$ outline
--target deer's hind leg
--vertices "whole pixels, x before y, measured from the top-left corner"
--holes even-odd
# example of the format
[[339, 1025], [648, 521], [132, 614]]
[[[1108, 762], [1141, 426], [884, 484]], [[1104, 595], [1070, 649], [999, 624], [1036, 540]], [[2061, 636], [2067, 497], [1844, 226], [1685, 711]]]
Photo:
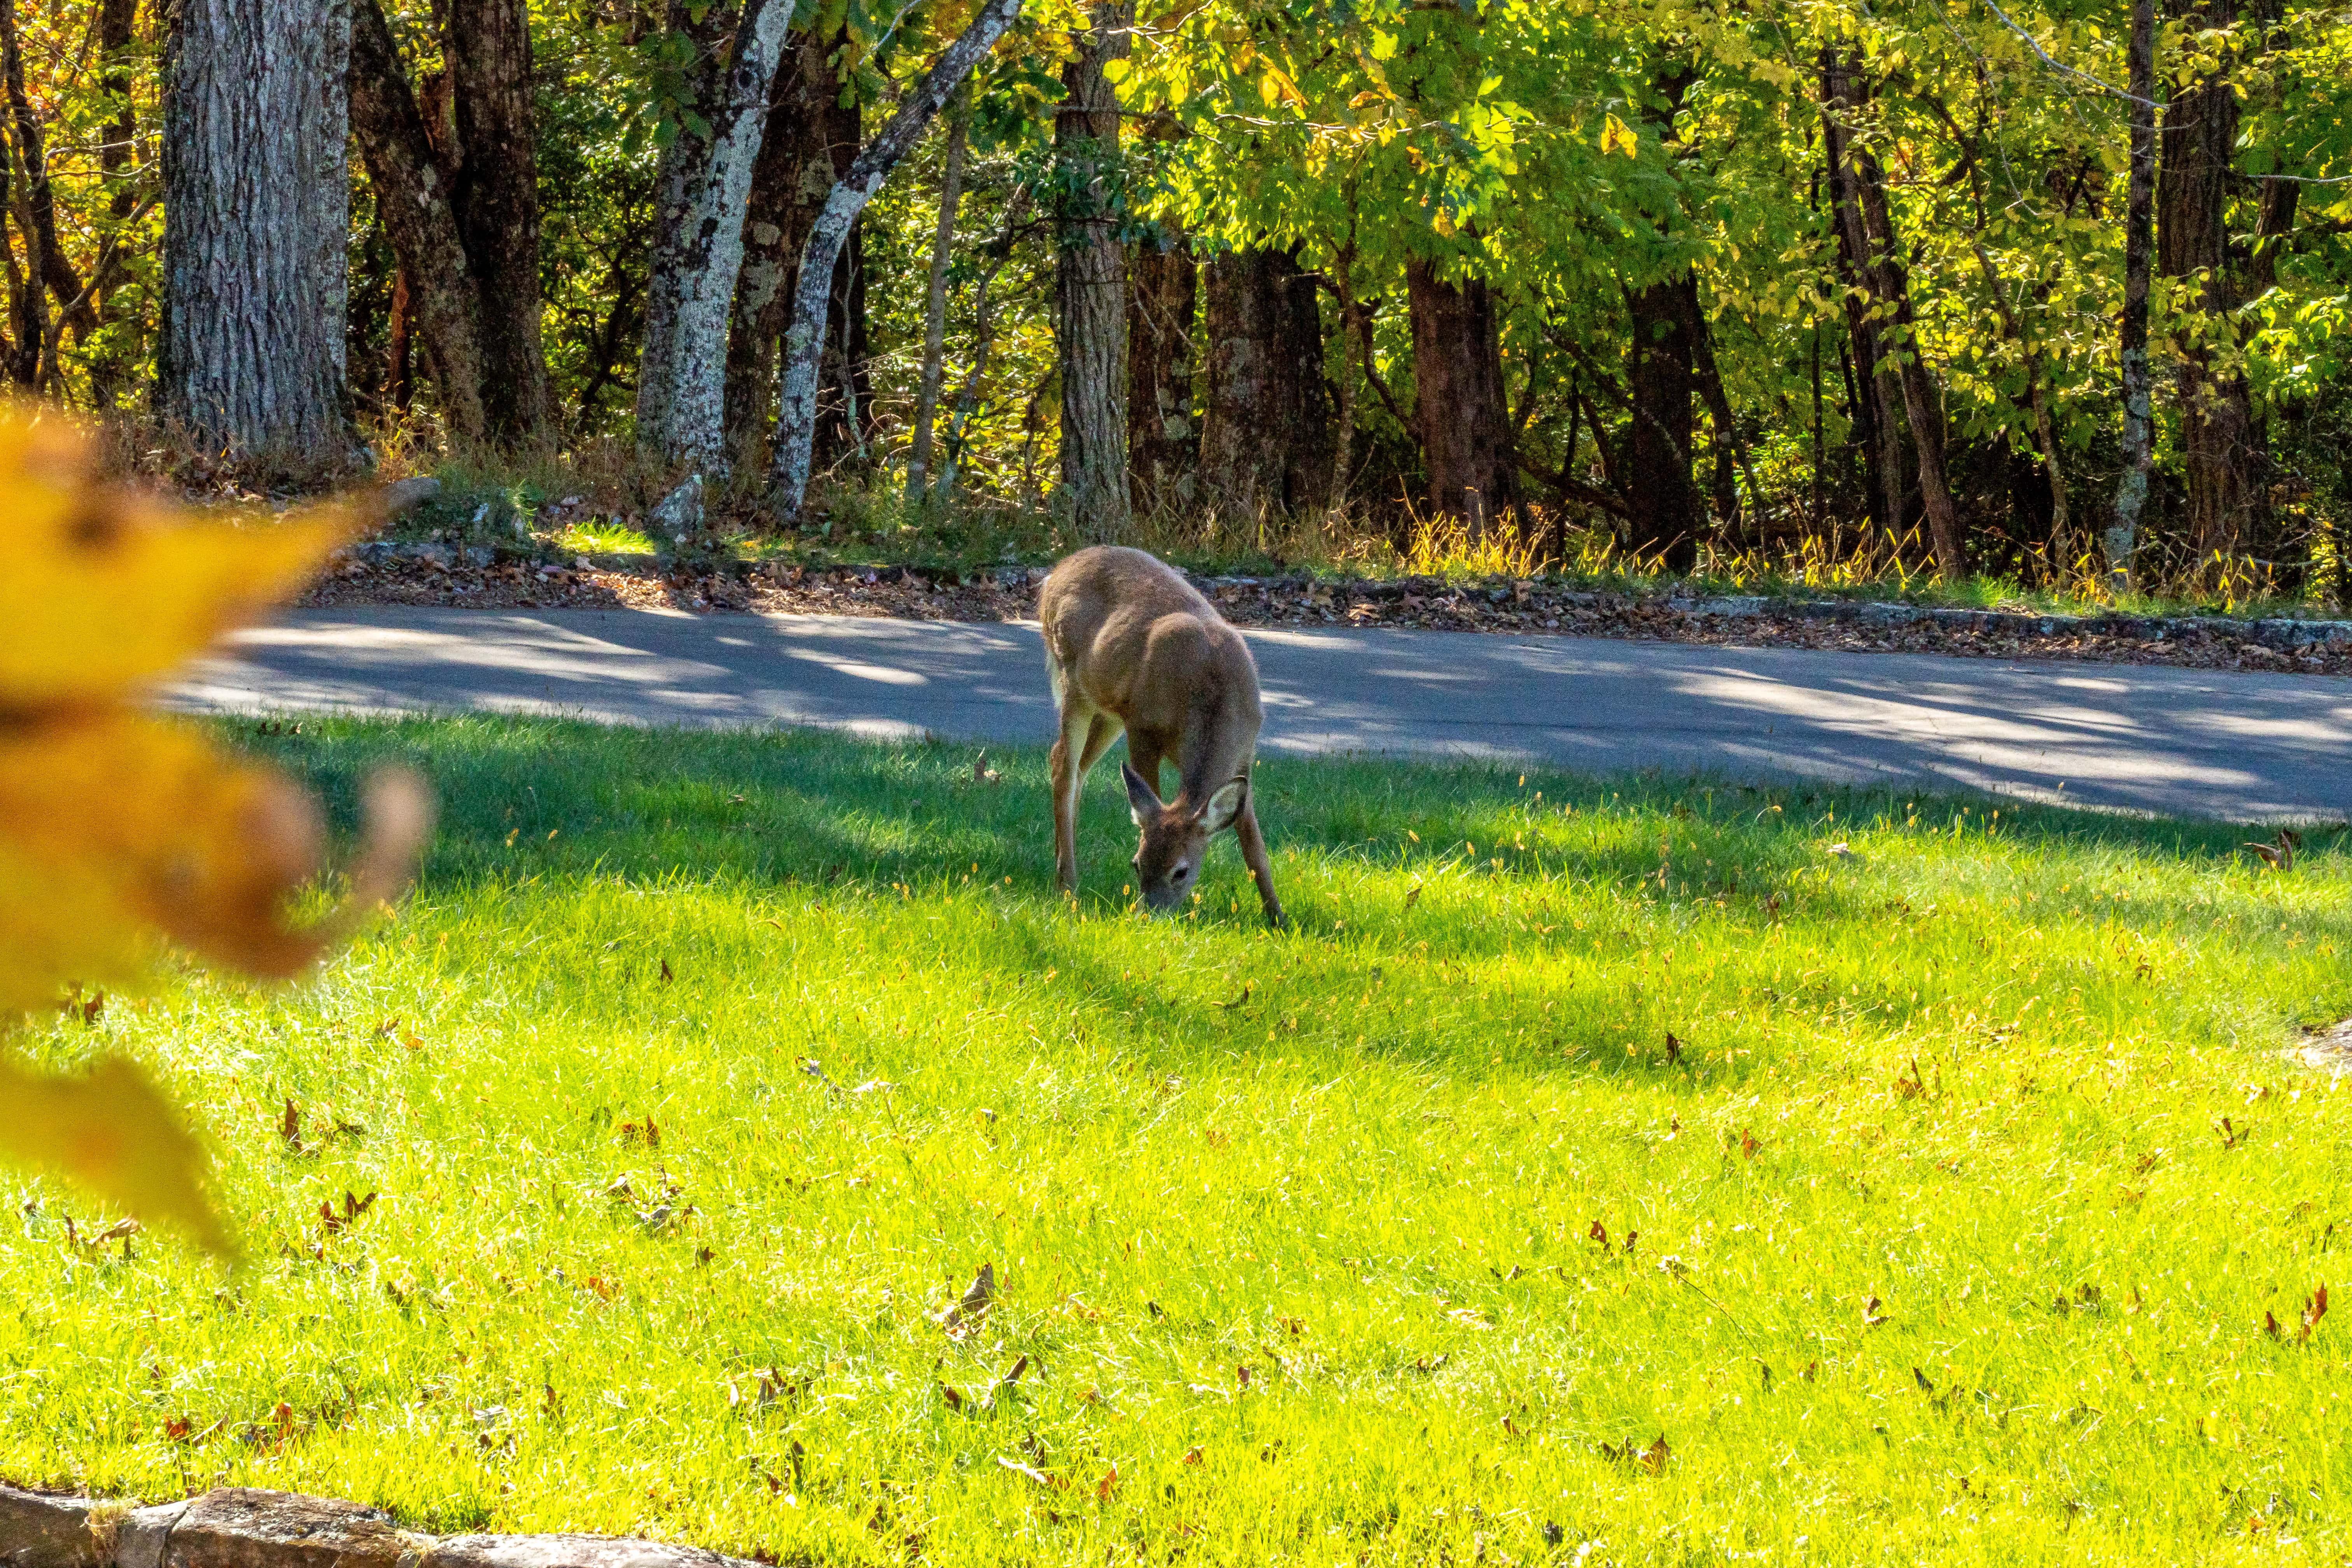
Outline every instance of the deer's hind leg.
[[1122, 729], [1118, 719], [1090, 708], [1074, 693], [1066, 693], [1061, 713], [1060, 733], [1051, 752], [1057, 880], [1066, 892], [1076, 893], [1077, 886], [1076, 824], [1084, 778]]

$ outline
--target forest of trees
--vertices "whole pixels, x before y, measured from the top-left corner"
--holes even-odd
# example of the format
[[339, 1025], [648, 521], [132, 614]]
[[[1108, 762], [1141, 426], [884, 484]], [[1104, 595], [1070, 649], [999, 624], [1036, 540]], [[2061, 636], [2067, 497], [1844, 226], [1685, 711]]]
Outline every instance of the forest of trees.
[[1735, 551], [1850, 552], [2053, 586], [2116, 582], [2346, 600], [2352, 584], [2352, 11], [2302, 0], [0, 0], [0, 219], [8, 299], [0, 359], [16, 387], [131, 423], [177, 451], [334, 471], [390, 439], [473, 461], [627, 461], [660, 527], [797, 526], [851, 492], [924, 511], [970, 505], [1035, 510], [1075, 538], [1200, 538], [1277, 515], [1345, 536], [1395, 540], [1433, 519], [1556, 550], [1572, 534], [1676, 571]]

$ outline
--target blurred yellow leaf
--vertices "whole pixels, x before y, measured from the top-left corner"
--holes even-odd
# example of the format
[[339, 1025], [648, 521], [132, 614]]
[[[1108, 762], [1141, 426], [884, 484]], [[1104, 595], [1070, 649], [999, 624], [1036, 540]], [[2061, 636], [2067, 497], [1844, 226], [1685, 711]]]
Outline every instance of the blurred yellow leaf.
[[0, 1058], [0, 1154], [68, 1176], [110, 1204], [146, 1217], [178, 1224], [212, 1252], [234, 1256], [236, 1247], [205, 1197], [206, 1156], [167, 1100], [137, 1066], [121, 1058], [106, 1058], [79, 1079], [35, 1074]]
[[203, 1152], [136, 1067], [110, 1060], [83, 1080], [44, 1078], [10, 1059], [6, 1036], [16, 1016], [53, 1005], [63, 984], [135, 979], [167, 941], [248, 973], [284, 979], [308, 966], [401, 889], [429, 829], [430, 800], [419, 780], [402, 772], [378, 776], [367, 793], [368, 834], [340, 909], [307, 929], [291, 923], [288, 901], [324, 869], [325, 829], [315, 802], [278, 772], [224, 757], [198, 730], [148, 718], [127, 705], [141, 686], [300, 583], [351, 531], [359, 509], [335, 508], [281, 522], [183, 524], [166, 503], [97, 479], [86, 443], [66, 424], [22, 409], [0, 412], [0, 607], [8, 632], [0, 644], [0, 1152], [50, 1166], [146, 1216], [180, 1222], [215, 1252], [229, 1246], [202, 1192]]
[[1638, 152], [1638, 138], [1621, 118], [1612, 112], [1606, 115], [1600, 141], [1600, 147], [1604, 155], [1615, 153], [1633, 158]]
[[352, 531], [358, 514], [341, 507], [285, 521], [183, 525], [162, 501], [92, 476], [84, 438], [61, 422], [17, 412], [0, 421], [0, 710], [107, 700], [198, 652], [223, 632], [295, 591]]

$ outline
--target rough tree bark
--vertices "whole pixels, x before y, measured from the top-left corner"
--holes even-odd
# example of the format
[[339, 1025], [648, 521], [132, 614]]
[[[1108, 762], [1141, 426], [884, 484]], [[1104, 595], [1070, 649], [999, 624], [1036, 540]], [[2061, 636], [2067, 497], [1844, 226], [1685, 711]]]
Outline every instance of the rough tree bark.
[[698, 521], [700, 480], [725, 473], [724, 409], [728, 333], [743, 253], [744, 216], [772, 83], [793, 9], [790, 0], [741, 0], [725, 64], [708, 68], [696, 96], [709, 135], [682, 127], [663, 153], [657, 185], [657, 227], [637, 389], [637, 439], [640, 449], [667, 464], [687, 468], [693, 496], [683, 506]]
[[1196, 498], [1200, 430], [1193, 405], [1194, 342], [1200, 269], [1182, 234], [1171, 233], [1168, 246], [1141, 245], [1129, 258], [1128, 301], [1128, 399], [1130, 486], [1137, 511], [1144, 513], [1188, 509]]
[[[779, 344], [790, 321], [798, 257], [811, 226], [833, 185], [856, 155], [862, 126], [858, 105], [842, 103], [841, 85], [830, 60], [843, 37], [837, 32], [801, 34], [774, 74], [766, 123], [747, 202], [741, 265], [730, 331], [725, 401], [726, 440], [732, 471], [756, 472], [774, 409]], [[848, 292], [848, 260], [836, 265], [835, 302]], [[829, 430], [819, 430], [817, 453], [824, 461]], [[857, 238], [854, 226], [849, 249], [854, 254]]]
[[804, 243], [793, 292], [793, 310], [787, 334], [772, 479], [771, 509], [781, 521], [797, 521], [804, 500], [816, 425], [817, 396], [834, 268], [856, 220], [885, 180], [911, 150], [928, 124], [1018, 16], [1023, 0], [985, 0], [971, 20], [942, 54], [830, 191]]
[[1882, 374], [1884, 354], [1876, 321], [1870, 309], [1867, 268], [1870, 247], [1849, 154], [1850, 133], [1841, 118], [1858, 107], [1858, 89], [1833, 47], [1821, 51], [1825, 160], [1851, 353], [1853, 384], [1848, 391], [1849, 414], [1861, 436], [1869, 506], [1879, 527], [1891, 538], [1905, 531], [1906, 518], [1899, 397], [1892, 379]]
[[1457, 518], [1475, 540], [1515, 512], [1519, 503], [1517, 458], [1508, 417], [1499, 352], [1499, 325], [1491, 291], [1483, 279], [1470, 276], [1458, 284], [1441, 279], [1429, 261], [1412, 257], [1406, 266], [1416, 394], [1414, 421], [1428, 476], [1428, 505], [1433, 514]]
[[971, 104], [968, 87], [958, 91], [947, 128], [943, 153], [942, 185], [927, 284], [924, 341], [911, 448], [906, 484], [908, 500], [917, 507], [927, 505], [935, 421], [942, 382], [949, 274], [952, 257]]
[[482, 420], [490, 439], [504, 443], [534, 442], [548, 435], [553, 417], [541, 335], [541, 234], [532, 92], [532, 52], [527, 0], [447, 0], [442, 47], [447, 64], [454, 130], [463, 154], [450, 195], [457, 229], [477, 285]]
[[1632, 327], [1626, 383], [1632, 415], [1625, 444], [1629, 548], [1676, 572], [1688, 572], [1696, 564], [1701, 510], [1692, 476], [1696, 345], [1700, 328], [1696, 277], [1685, 271], [1627, 295]]
[[1060, 465], [1067, 503], [1082, 536], [1100, 541], [1126, 538], [1133, 521], [1129, 487], [1126, 263], [1118, 231], [1123, 202], [1112, 188], [1119, 140], [1117, 98], [1104, 67], [1130, 54], [1134, 0], [1096, 0], [1090, 26], [1062, 73], [1067, 97], [1055, 123], [1056, 156], [1063, 165], [1065, 199], [1056, 263], [1057, 344], [1061, 387]]
[[159, 410], [200, 440], [249, 455], [338, 459], [350, 448], [344, 376], [348, 219], [346, 68], [352, 18], [342, 0], [180, 0], [166, 47], [163, 142], [165, 321], [158, 368]]
[[1947, 480], [1940, 397], [1919, 351], [1906, 277], [1885, 194], [1883, 172], [1874, 155], [1851, 137], [1851, 125], [1841, 122], [1859, 110], [1866, 98], [1857, 54], [1853, 63], [1843, 62], [1832, 49], [1825, 56], [1824, 106], [1826, 118], [1838, 132], [1840, 224], [1854, 251], [1854, 269], [1873, 304], [1889, 308], [1895, 329], [1884, 349], [1891, 358], [1910, 431], [1928, 534], [1940, 574], [1954, 580], [1966, 574], [1965, 533]]
[[2153, 471], [2151, 384], [2147, 345], [2158, 146], [2156, 95], [2154, 0], [2132, 0], [2129, 53], [2130, 133], [2128, 191], [2125, 242], [2126, 289], [2118, 344], [2123, 397], [2122, 464], [2111, 522], [2101, 537], [2116, 592], [2129, 591]]
[[1327, 506], [1335, 447], [1330, 407], [1323, 374], [1323, 345], [1316, 279], [1298, 267], [1295, 253], [1255, 247], [1213, 258], [1206, 266], [1203, 326], [1207, 396], [1201, 437], [1198, 486], [1199, 500], [1228, 521], [1253, 522], [1262, 510], [1305, 516]]
[[478, 292], [451, 197], [451, 182], [441, 166], [423, 113], [410, 87], [378, 0], [353, 0], [349, 81], [351, 123], [376, 195], [376, 208], [400, 263], [394, 320], [404, 348], [410, 331], [420, 337], [442, 404], [442, 416], [453, 436], [479, 440], [487, 432], [483, 397], [484, 366], [477, 332]]
[[[2225, 212], [2239, 115], [2227, 62], [2200, 75], [2167, 104], [2162, 119], [2157, 197], [2157, 268], [2161, 275], [2188, 283], [2178, 296], [2208, 319], [2197, 324], [2177, 366], [2188, 533], [2203, 565], [2234, 551], [2258, 530], [2263, 498], [2263, 458], [2246, 380], [2218, 362], [2217, 346], [2234, 337], [2236, 328], [2227, 318], [2236, 304]], [[2192, 0], [2170, 6], [2171, 15], [2197, 30], [2230, 28], [2237, 20], [2236, 0]]]

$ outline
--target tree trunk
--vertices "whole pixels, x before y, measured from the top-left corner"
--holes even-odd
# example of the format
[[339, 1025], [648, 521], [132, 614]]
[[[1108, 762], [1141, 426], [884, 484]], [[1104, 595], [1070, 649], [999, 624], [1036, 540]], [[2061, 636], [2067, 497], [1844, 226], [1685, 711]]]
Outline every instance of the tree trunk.
[[1315, 279], [1298, 269], [1295, 253], [1259, 247], [1217, 256], [1206, 265], [1204, 312], [1207, 400], [1201, 438], [1198, 488], [1201, 502], [1227, 521], [1251, 522], [1266, 510], [1302, 516], [1320, 511], [1328, 502], [1334, 447]]
[[862, 467], [868, 457], [867, 443], [873, 430], [872, 354], [870, 340], [864, 221], [862, 216], [852, 225], [841, 256], [836, 260], [828, 312], [829, 331], [822, 362], [818, 418], [813, 450], [814, 464], [829, 468], [849, 460]]
[[1077, 48], [1062, 73], [1067, 97], [1056, 118], [1055, 141], [1065, 191], [1056, 267], [1057, 344], [1061, 387], [1060, 465], [1067, 502], [1081, 536], [1099, 541], [1125, 538], [1132, 527], [1129, 488], [1126, 267], [1118, 230], [1124, 213], [1123, 183], [1118, 173], [1119, 125], [1116, 95], [1104, 69], [1108, 61], [1129, 57], [1134, 0], [1095, 0], [1089, 33], [1073, 40]]
[[[726, 389], [726, 439], [733, 471], [754, 472], [763, 460], [762, 447], [774, 409], [779, 343], [790, 321], [799, 254], [825, 196], [856, 155], [862, 127], [856, 102], [845, 105], [830, 58], [843, 39], [837, 32], [801, 34], [775, 73], [765, 126], [747, 203], [741, 265], [730, 331]], [[835, 296], [846, 291], [845, 264], [836, 269]]]
[[1870, 303], [1870, 245], [1850, 153], [1850, 134], [1840, 117], [1860, 107], [1860, 86], [1833, 48], [1822, 50], [1824, 146], [1843, 290], [1842, 296], [1849, 330], [1855, 386], [1849, 393], [1849, 411], [1863, 438], [1866, 486], [1877, 523], [1889, 538], [1900, 538], [1907, 526], [1902, 476], [1902, 425], [1897, 390], [1886, 369], [1884, 350]]
[[158, 372], [159, 410], [199, 441], [249, 455], [340, 458], [351, 447], [344, 373], [348, 204], [346, 71], [352, 16], [341, 0], [181, 0], [167, 47], [163, 138], [165, 323]]
[[724, 418], [728, 334], [742, 258], [745, 211], [772, 83], [793, 8], [788, 0], [742, 0], [725, 63], [706, 68], [693, 98], [709, 133], [682, 127], [662, 155], [656, 198], [656, 235], [637, 391], [637, 446], [655, 459], [691, 470], [694, 482], [726, 472]]
[[2147, 345], [2157, 163], [2154, 0], [2132, 0], [2129, 53], [2130, 132], [2128, 193], [2125, 242], [2126, 289], [2119, 339], [2119, 358], [2123, 396], [2122, 463], [2111, 524], [2102, 535], [2113, 586], [2119, 595], [2133, 587], [2135, 561], [2153, 472], [2151, 386]]
[[97, 313], [83, 292], [82, 282], [58, 239], [54, 193], [48, 172], [44, 137], [26, 89], [21, 37], [16, 13], [16, 0], [0, 0], [0, 68], [5, 68], [6, 95], [16, 134], [16, 147], [22, 181], [21, 202], [26, 223], [30, 270], [49, 289], [79, 342], [98, 326]]
[[911, 448], [907, 479], [907, 495], [909, 504], [919, 508], [929, 501], [929, 482], [936, 416], [942, 382], [949, 270], [951, 264], [970, 112], [969, 87], [959, 90], [948, 127], [943, 153], [942, 186], [927, 285], [924, 341]]
[[1696, 565], [1700, 521], [1698, 500], [1692, 478], [1696, 345], [1699, 329], [1696, 278], [1685, 271], [1628, 295], [1632, 326], [1627, 382], [1632, 412], [1627, 444], [1628, 546], [1638, 555], [1654, 558], [1669, 570], [1685, 574]]
[[396, 414], [405, 415], [412, 406], [414, 382], [414, 304], [405, 268], [395, 264], [389, 311], [385, 377], [383, 395], [385, 406]]
[[14, 220], [26, 238], [26, 252], [38, 256], [26, 208], [13, 134], [0, 132], [0, 261], [5, 261], [12, 340], [6, 358], [9, 379], [21, 389], [37, 390], [42, 385], [45, 353], [49, 338], [49, 320], [44, 286], [37, 270], [28, 278], [19, 267], [15, 249], [6, 243], [5, 223]]
[[1440, 279], [1428, 260], [1409, 258], [1406, 269], [1416, 393], [1414, 420], [1429, 479], [1428, 503], [1432, 514], [1458, 518], [1475, 540], [1516, 511], [1519, 502], [1515, 447], [1508, 419], [1499, 349], [1499, 325], [1491, 291], [1483, 278], [1471, 277], [1457, 284]]
[[532, 48], [527, 0], [447, 0], [442, 47], [447, 63], [455, 133], [463, 153], [450, 194], [459, 236], [477, 286], [482, 419], [489, 439], [507, 444], [539, 441], [550, 435], [552, 415], [541, 323], [540, 220], [532, 90]]
[[[443, 417], [452, 436], [469, 442], [485, 437], [484, 366], [477, 332], [478, 293], [450, 195], [453, 183], [444, 167], [401, 63], [379, 0], [353, 0], [349, 79], [350, 120], [376, 196], [376, 210], [396, 255], [404, 310], [395, 308], [399, 355], [411, 329], [420, 337], [440, 395]], [[404, 387], [396, 405], [406, 407]], [[394, 374], [404, 381], [404, 364]]]
[[[2202, 567], [2238, 550], [2259, 528], [2264, 466], [2244, 377], [2217, 365], [2217, 343], [2237, 331], [2227, 316], [2236, 304], [2225, 212], [2238, 120], [2234, 89], [2225, 65], [2198, 78], [2168, 103], [2163, 114], [2157, 198], [2158, 272], [2186, 284], [2176, 295], [2189, 310], [2208, 318], [2191, 324], [2177, 370], [2189, 533]], [[2237, 22], [2235, 0], [2192, 0], [2171, 12], [2196, 30], [2230, 28]]]
[[[115, 226], [108, 231], [108, 239], [119, 245], [123, 225], [138, 208], [138, 198], [131, 183], [136, 122], [130, 54], [135, 40], [137, 0], [100, 0], [97, 37], [102, 66], [100, 89], [121, 108], [104, 130], [99, 163], [104, 182], [113, 189], [108, 209]], [[136, 346], [121, 342], [120, 334], [108, 334], [89, 364], [93, 403], [102, 410], [115, 406], [138, 355]], [[111, 323], [113, 291], [99, 268], [93, 306], [101, 326]]]
[[1184, 237], [1175, 234], [1167, 248], [1144, 244], [1130, 257], [1128, 300], [1129, 453], [1132, 493], [1138, 511], [1148, 513], [1188, 510], [1196, 498], [1200, 430], [1194, 416], [1192, 384], [1199, 270]]
[[777, 431], [771, 473], [771, 509], [781, 522], [797, 521], [804, 501], [816, 426], [818, 382], [822, 365], [833, 271], [856, 220], [885, 180], [912, 149], [929, 123], [1017, 16], [1024, 0], [985, 0], [963, 31], [942, 54], [828, 194], [804, 243], [794, 287], [793, 317], [786, 335]]
[[[1894, 330], [1887, 343], [1911, 435], [1929, 537], [1940, 574], [1953, 581], [1967, 574], [1965, 534], [1947, 481], [1940, 396], [1922, 356], [1898, 237], [1895, 234], [1883, 172], [1874, 155], [1846, 134], [1841, 137], [1843, 167], [1841, 195], [1850, 213], [1858, 206], [1861, 230], [1857, 270], [1874, 303], [1891, 309]], [[1846, 112], [1858, 109], [1865, 97], [1857, 54], [1854, 64], [1832, 63], [1824, 97]]]

